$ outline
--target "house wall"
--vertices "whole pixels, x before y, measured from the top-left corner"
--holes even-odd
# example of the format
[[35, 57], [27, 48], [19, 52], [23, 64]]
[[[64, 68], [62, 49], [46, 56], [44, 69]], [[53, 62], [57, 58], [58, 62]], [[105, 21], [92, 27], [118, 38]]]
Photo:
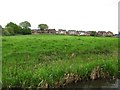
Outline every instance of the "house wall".
[[59, 34], [66, 34], [66, 31], [58, 31]]
[[103, 33], [102, 37], [103, 36], [107, 36], [107, 33]]
[[76, 31], [68, 31], [68, 34], [72, 35], [76, 35], [77, 34]]
[[85, 35], [85, 33], [81, 32], [80, 35]]
[[[33, 33], [31, 34], [39, 34], [44, 33], [57, 34], [63, 34], [67, 35], [65, 34], [72, 35], [88, 35], [86, 36], [90, 35], [91, 32], [89, 31], [85, 31], [87, 32], [83, 31], [69, 30], [68, 31], [60, 29], [59, 30], [59, 31], [54, 30], [56, 29], [49, 29], [45, 31], [42, 31], [38, 29], [34, 29], [30, 31]], [[103, 31], [99, 31], [95, 33], [99, 36], [113, 36], [113, 33], [110, 31], [107, 32]]]

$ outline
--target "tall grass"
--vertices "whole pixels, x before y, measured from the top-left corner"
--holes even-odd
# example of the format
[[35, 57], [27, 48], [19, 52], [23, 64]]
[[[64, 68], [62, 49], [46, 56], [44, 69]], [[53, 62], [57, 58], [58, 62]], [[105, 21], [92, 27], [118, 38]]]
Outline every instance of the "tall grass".
[[90, 78], [90, 75], [94, 68], [98, 66], [105, 72], [109, 72], [109, 76], [116, 76], [118, 72], [118, 58], [117, 54], [118, 50], [118, 43], [117, 38], [105, 37], [85, 37], [57, 35], [26, 35], [24, 36], [6, 36], [2, 37], [3, 51], [2, 49], [3, 65], [3, 78], [2, 76], [3, 83], [3, 87], [11, 86], [32, 87], [41, 87], [47, 84], [51, 85], [49, 86], [54, 86], [57, 81], [61, 81], [61, 83], [64, 83], [63, 77], [64, 79], [65, 75], [66, 74], [73, 73], [79, 76], [81, 79]]

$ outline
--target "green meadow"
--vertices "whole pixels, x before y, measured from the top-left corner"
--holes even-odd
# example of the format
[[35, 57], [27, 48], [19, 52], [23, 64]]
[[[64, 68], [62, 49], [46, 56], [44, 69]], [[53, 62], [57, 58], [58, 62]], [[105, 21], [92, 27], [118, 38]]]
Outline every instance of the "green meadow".
[[103, 79], [111, 79], [117, 78], [118, 70], [118, 38], [108, 37], [100, 37], [82, 36], [78, 36], [56, 35], [20, 35], [18, 36], [3, 36], [2, 39], [2, 79], [3, 87], [21, 87], [25, 88], [30, 87], [36, 87], [36, 88], [40, 87], [44, 88], [51, 87], [57, 87], [67, 85], [67, 84], [72, 82], [76, 82], [80, 80]]

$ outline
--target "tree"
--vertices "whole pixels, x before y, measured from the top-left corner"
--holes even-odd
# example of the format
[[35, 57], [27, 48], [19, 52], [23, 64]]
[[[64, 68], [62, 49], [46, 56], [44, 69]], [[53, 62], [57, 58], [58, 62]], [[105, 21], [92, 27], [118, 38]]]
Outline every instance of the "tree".
[[18, 26], [19, 32], [18, 30], [18, 34], [21, 34], [22, 28], [21, 26]]
[[[7, 35], [15, 35], [14, 28], [10, 26], [6, 27], [5, 26], [4, 31], [5, 33], [3, 34]], [[6, 33], [7, 33], [8, 34], [6, 34]]]
[[92, 31], [90, 35], [91, 36], [96, 36], [96, 31]]
[[0, 30], [2, 30], [2, 26], [0, 24]]
[[1, 25], [0, 26], [0, 36], [2, 33], [2, 29], [3, 29]]
[[44, 30], [43, 31], [48, 29], [48, 25], [46, 24], [40, 24], [39, 23], [38, 28], [40, 28], [40, 30]]
[[5, 34], [5, 36], [9, 36], [10, 34], [8, 31], [8, 30], [3, 29], [2, 33], [3, 37]]
[[12, 22], [8, 23], [5, 27], [7, 30], [7, 28], [10, 29], [10, 32], [12, 28], [13, 29], [12, 32], [15, 32], [13, 33], [18, 34], [20, 30], [19, 26], [16, 24]]
[[27, 21], [23, 21], [25, 22], [21, 22], [19, 25], [23, 28], [27, 28], [31, 27], [31, 24]]
[[18, 25], [23, 29], [19, 32], [24, 35], [31, 34], [31, 28], [30, 30], [31, 24], [27, 21], [23, 21], [25, 22], [22, 22]]
[[31, 34], [31, 29], [29, 28], [23, 28], [20, 33], [24, 35]]

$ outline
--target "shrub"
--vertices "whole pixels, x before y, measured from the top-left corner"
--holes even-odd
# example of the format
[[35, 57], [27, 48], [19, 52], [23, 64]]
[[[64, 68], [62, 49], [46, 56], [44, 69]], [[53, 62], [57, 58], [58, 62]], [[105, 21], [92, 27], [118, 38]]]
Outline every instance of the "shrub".
[[91, 36], [96, 36], [96, 31], [92, 31], [90, 35]]
[[29, 28], [24, 28], [19, 32], [24, 35], [31, 34], [31, 29]]
[[2, 35], [9, 36], [10, 34], [7, 30], [3, 30], [2, 33]]
[[2, 32], [4, 36], [5, 35], [6, 36], [11, 35], [15, 35], [14, 30], [12, 27], [8, 27], [2, 30], [4, 31]]
[[12, 29], [8, 29], [8, 31], [10, 34], [11, 35], [15, 35], [14, 30]]

